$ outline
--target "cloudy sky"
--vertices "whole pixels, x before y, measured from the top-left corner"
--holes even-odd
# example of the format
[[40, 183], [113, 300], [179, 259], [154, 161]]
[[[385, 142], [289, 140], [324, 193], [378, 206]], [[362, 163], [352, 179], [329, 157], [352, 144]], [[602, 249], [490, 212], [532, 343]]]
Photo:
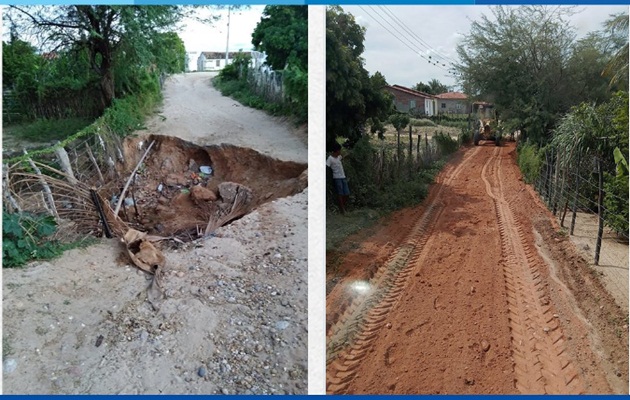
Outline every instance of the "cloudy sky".
[[[367, 28], [364, 55], [366, 69], [372, 74], [379, 70], [384, 75], [389, 84], [397, 84], [410, 87], [421, 81], [426, 83], [432, 79], [437, 79], [446, 85], [455, 85], [455, 80], [448, 74], [449, 60], [457, 60], [456, 47], [462, 36], [469, 32], [472, 21], [479, 20], [482, 14], [492, 15], [489, 6], [467, 6], [447, 5], [445, 6], [343, 6], [344, 10], [354, 15], [357, 23]], [[628, 11], [628, 6], [589, 6], [577, 8], [580, 12], [572, 17], [572, 23], [580, 37], [591, 31], [600, 30], [603, 23], [611, 14]], [[403, 36], [409, 38], [409, 41], [397, 39]]]
[[[191, 70], [196, 70], [196, 61], [201, 51], [212, 51], [225, 52], [228, 41], [227, 33], [228, 15], [228, 9], [220, 10], [205, 11], [203, 17], [210, 13], [214, 15], [220, 15], [221, 19], [211, 24], [203, 24], [197, 21], [189, 20], [185, 22], [185, 27], [178, 32], [184, 42], [187, 52], [197, 52], [190, 55], [191, 62], [190, 66]], [[229, 51], [238, 51], [242, 49], [244, 51], [252, 50], [251, 35], [257, 24], [260, 21], [265, 5], [256, 5], [246, 9], [234, 10], [230, 11]]]

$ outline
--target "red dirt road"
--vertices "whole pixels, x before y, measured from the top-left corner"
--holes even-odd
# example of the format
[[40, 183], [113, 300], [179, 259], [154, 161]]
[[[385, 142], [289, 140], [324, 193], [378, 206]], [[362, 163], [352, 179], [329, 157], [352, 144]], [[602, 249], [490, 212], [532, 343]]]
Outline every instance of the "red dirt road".
[[515, 159], [515, 146], [510, 143], [503, 147], [481, 146], [461, 150], [439, 176], [426, 201], [421, 206], [397, 212], [374, 231], [351, 237], [338, 253], [326, 255], [329, 266], [327, 308], [327, 393], [429, 394], [434, 393], [628, 393], [628, 318], [615, 303], [530, 188], [523, 183]]

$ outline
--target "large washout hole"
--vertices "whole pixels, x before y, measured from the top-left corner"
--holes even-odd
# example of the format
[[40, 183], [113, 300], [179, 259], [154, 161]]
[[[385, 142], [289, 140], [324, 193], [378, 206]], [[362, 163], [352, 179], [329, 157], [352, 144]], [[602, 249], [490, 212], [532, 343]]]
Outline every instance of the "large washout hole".
[[[151, 142], [155, 142], [131, 183], [124, 197], [119, 215], [130, 227], [153, 235], [176, 237], [181, 240], [192, 240], [245, 215], [264, 203], [301, 192], [307, 185], [307, 164], [288, 161], [280, 161], [251, 149], [226, 144], [201, 146], [174, 137], [154, 135], [146, 137], [128, 139], [124, 144], [126, 177], [134, 169]], [[113, 204], [117, 203], [125, 182], [117, 179], [100, 193]]]

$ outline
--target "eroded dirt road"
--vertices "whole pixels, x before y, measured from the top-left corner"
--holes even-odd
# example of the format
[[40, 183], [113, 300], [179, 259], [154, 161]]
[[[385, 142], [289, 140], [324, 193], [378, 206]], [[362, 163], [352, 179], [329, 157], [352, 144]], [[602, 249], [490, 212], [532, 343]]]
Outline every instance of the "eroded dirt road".
[[[147, 288], [151, 277], [129, 264], [117, 239], [105, 240], [86, 249], [70, 251], [52, 262], [36, 263], [23, 269], [3, 270], [3, 313], [4, 393], [55, 394], [158, 394], [282, 394], [307, 392], [307, 194], [307, 188], [298, 194], [269, 201], [237, 221], [216, 230], [213, 236], [173, 248], [165, 245], [164, 300], [157, 311], [147, 301]], [[147, 134], [173, 135], [203, 145], [231, 144], [250, 148], [283, 161], [306, 162], [307, 152], [304, 136], [284, 122], [242, 106], [211, 88], [209, 73], [173, 76], [166, 82], [164, 106], [160, 114], [147, 122]], [[243, 157], [236, 161], [247, 165], [248, 159]]]
[[[521, 180], [515, 161], [515, 145], [508, 144], [502, 147], [480, 146], [461, 150], [440, 175], [423, 205], [394, 214], [384, 226], [367, 235], [350, 238], [338, 254], [328, 254], [326, 261], [336, 269], [329, 272], [327, 303], [327, 392], [332, 393], [483, 393], [628, 393], [628, 317], [607, 292], [534, 194]], [[333, 280], [332, 274], [345, 277]]]

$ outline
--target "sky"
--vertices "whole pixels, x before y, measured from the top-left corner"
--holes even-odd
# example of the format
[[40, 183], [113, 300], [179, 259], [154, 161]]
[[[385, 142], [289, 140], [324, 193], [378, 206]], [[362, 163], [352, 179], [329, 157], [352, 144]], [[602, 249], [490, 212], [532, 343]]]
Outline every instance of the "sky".
[[[191, 20], [185, 21], [186, 26], [178, 32], [179, 36], [183, 40], [188, 53], [196, 52], [196, 54], [190, 54], [190, 71], [197, 70], [196, 61], [201, 51], [225, 52], [228, 38], [227, 34], [228, 18], [228, 9], [209, 11], [214, 15], [220, 15], [221, 19], [211, 24], [203, 24], [197, 21]], [[233, 10], [230, 13], [229, 46], [229, 51], [237, 51], [241, 50], [246, 51], [253, 50], [253, 46], [251, 42], [251, 35], [257, 24], [260, 21], [265, 5], [256, 5], [245, 9]]]
[[[344, 11], [354, 15], [356, 22], [367, 29], [364, 43], [365, 49], [363, 56], [366, 68], [371, 75], [378, 71], [384, 75], [388, 83], [410, 87], [420, 82], [426, 83], [432, 79], [436, 79], [447, 85], [456, 85], [455, 81], [448, 72], [449, 65], [448, 60], [457, 60], [456, 46], [463, 36], [468, 33], [472, 22], [480, 19], [483, 14], [491, 16], [491, 9], [486, 6], [459, 6], [455, 5], [435, 6], [418, 6], [343, 6]], [[570, 19], [579, 39], [589, 32], [601, 29], [604, 21], [608, 19], [610, 14], [628, 11], [628, 6], [585, 6], [575, 9], [579, 12]], [[401, 41], [398, 37], [408, 37], [409, 41]]]

